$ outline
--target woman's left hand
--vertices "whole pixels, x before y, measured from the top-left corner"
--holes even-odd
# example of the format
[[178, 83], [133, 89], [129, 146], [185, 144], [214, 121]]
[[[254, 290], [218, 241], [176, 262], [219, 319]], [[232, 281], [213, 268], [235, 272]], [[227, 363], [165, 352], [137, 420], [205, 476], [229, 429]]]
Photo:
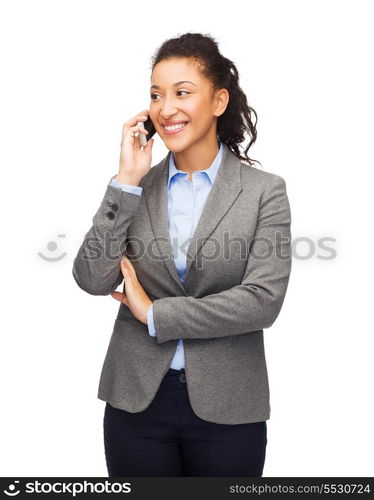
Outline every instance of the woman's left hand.
[[121, 268], [125, 281], [125, 285], [126, 293], [117, 292], [117, 291], [111, 293], [112, 297], [126, 305], [131, 311], [134, 317], [143, 323], [147, 325], [147, 313], [149, 308], [153, 303], [145, 292], [138, 279], [134, 268], [130, 260], [125, 255], [121, 260]]

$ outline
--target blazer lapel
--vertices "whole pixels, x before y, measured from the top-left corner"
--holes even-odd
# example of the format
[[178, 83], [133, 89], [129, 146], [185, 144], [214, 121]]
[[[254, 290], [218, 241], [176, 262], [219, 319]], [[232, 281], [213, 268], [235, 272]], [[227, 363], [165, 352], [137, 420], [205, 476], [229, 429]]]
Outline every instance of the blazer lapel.
[[185, 294], [185, 290], [179, 278], [178, 272], [175, 266], [172, 247], [168, 227], [168, 212], [167, 185], [169, 166], [169, 161], [171, 153], [170, 150], [166, 157], [156, 166], [161, 165], [160, 169], [153, 177], [148, 180], [149, 184], [143, 183], [143, 192], [145, 199], [152, 228], [157, 246], [152, 244], [152, 252], [156, 254], [158, 246], [159, 252], [157, 258], [161, 258], [173, 278], [181, 290]]
[[[242, 189], [240, 173], [241, 160], [235, 156], [227, 146], [223, 144], [223, 156], [215, 180], [207, 198], [205, 205], [188, 248], [186, 266], [185, 281], [195, 259], [204, 242], [211, 234], [235, 201]], [[143, 183], [144, 195], [152, 227], [160, 255], [171, 275], [186, 296], [186, 291], [179, 278], [178, 272], [175, 266], [168, 226], [168, 213], [167, 184], [169, 168], [170, 152], [161, 162], [161, 169], [149, 180], [149, 184]]]

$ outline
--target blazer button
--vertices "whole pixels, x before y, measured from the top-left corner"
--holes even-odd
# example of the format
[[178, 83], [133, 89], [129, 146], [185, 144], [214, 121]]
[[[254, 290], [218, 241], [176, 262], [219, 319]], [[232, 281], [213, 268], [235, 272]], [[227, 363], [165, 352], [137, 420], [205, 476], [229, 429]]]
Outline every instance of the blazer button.
[[179, 377], [180, 382], [185, 383], [186, 383], [186, 377], [184, 372], [180, 374]]
[[112, 220], [113, 218], [114, 220], [115, 214], [112, 212], [107, 212], [106, 214], [108, 218]]
[[109, 204], [109, 205], [112, 209], [113, 211], [117, 211], [119, 207], [118, 206], [116, 203], [112, 203], [114, 204]]

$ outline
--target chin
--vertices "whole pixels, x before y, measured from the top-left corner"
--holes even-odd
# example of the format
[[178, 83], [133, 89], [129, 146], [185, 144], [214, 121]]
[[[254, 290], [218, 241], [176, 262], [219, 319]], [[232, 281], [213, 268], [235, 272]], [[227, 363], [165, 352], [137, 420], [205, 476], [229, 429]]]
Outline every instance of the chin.
[[192, 145], [196, 143], [196, 140], [193, 140], [185, 138], [184, 140], [175, 140], [166, 138], [164, 141], [163, 141], [167, 149], [173, 153], [180, 153], [189, 149]]
[[173, 144], [171, 140], [169, 144], [168, 142], [170, 141], [164, 141], [164, 143], [166, 147], [170, 152], [175, 153], [179, 153], [185, 150], [189, 147], [189, 144], [184, 143], [178, 144]]
[[177, 153], [179, 153], [185, 150], [187, 148], [185, 147], [174, 147], [172, 146], [170, 147], [166, 145], [167, 149], [174, 154]]

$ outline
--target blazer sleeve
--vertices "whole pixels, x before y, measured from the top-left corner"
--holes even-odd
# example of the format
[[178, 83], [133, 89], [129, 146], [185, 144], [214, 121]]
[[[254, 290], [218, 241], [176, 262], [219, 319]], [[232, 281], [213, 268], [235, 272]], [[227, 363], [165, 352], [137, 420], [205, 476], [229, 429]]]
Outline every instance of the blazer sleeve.
[[127, 230], [139, 206], [142, 188], [139, 186], [137, 191], [127, 188], [126, 185], [114, 184], [113, 177], [108, 185], [100, 206], [92, 220], [93, 224], [86, 234], [73, 263], [73, 276], [80, 288], [92, 295], [109, 295], [124, 281], [120, 265], [122, 255], [125, 251], [125, 242], [127, 235]]
[[244, 275], [240, 284], [224, 291], [199, 298], [189, 297], [169, 297], [157, 299], [153, 302], [153, 318], [159, 344], [176, 339], [205, 339], [243, 334], [269, 328], [275, 321], [281, 309], [288, 285], [291, 269], [292, 256], [291, 241], [291, 213], [285, 180], [280, 176], [273, 174], [273, 178], [264, 189], [261, 199], [255, 236], [252, 241]]

